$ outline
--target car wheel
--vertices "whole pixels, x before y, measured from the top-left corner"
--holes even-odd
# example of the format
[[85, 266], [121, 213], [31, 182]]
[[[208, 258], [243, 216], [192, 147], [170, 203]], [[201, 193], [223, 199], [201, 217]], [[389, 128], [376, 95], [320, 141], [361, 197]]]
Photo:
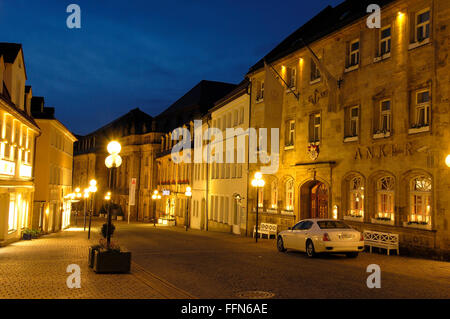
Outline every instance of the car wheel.
[[351, 253], [346, 253], [346, 256], [349, 258], [356, 258], [358, 256], [358, 252], [349, 252]]
[[281, 236], [279, 236], [277, 242], [277, 247], [279, 252], [285, 252], [286, 250], [286, 248], [284, 246], [283, 240]]
[[316, 255], [313, 243], [311, 240], [308, 240], [306, 244], [306, 253], [308, 257], [312, 258], [316, 256]]

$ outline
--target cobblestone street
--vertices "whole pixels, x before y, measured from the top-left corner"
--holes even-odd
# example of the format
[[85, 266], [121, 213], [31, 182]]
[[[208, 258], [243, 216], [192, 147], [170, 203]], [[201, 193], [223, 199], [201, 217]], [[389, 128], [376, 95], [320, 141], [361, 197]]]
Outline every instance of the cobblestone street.
[[[93, 298], [97, 299], [122, 298], [144, 299], [155, 298], [190, 298], [190, 296], [150, 274], [136, 264], [132, 264], [132, 274], [96, 274], [88, 266], [88, 247], [99, 240], [98, 228], [94, 228], [91, 237], [91, 241], [87, 241], [87, 231], [83, 233], [82, 228], [72, 228], [66, 231], [41, 237], [30, 241], [22, 241], [0, 248], [0, 299], [23, 298], [38, 299], [45, 298], [54, 299]], [[68, 288], [66, 283], [67, 277], [71, 274], [66, 272], [67, 266], [71, 264], [78, 264], [81, 269], [81, 288]]]
[[[0, 249], [0, 298], [132, 298], [136, 299], [161, 298], [177, 299], [206, 298], [237, 298], [255, 291], [264, 292], [275, 298], [450, 298], [450, 263], [444, 262], [363, 252], [357, 259], [349, 259], [343, 256], [326, 256], [311, 260], [299, 252], [278, 253], [274, 240], [263, 239], [256, 245], [253, 239], [222, 233], [185, 230], [179, 227], [155, 227], [151, 224], [115, 222], [117, 228], [113, 239], [131, 251], [133, 261], [131, 274], [95, 274], [87, 265], [88, 246], [97, 242], [100, 237], [97, 220], [90, 243], [81, 228], [72, 228], [63, 232], [49, 235], [30, 241], [21, 241]], [[378, 264], [381, 268], [381, 289], [369, 289], [366, 285], [367, 274], [366, 267], [370, 264]], [[66, 269], [69, 264], [78, 264], [81, 268], [81, 289], [69, 289], [66, 284], [67, 276]]]

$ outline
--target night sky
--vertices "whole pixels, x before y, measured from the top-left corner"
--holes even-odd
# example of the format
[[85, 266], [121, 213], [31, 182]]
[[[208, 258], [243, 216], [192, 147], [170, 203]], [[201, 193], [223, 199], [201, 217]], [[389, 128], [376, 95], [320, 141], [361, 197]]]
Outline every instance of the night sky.
[[[134, 108], [138, 107], [151, 115], [158, 114], [203, 79], [239, 83], [250, 67], [282, 40], [325, 7], [338, 4], [341, 0], [290, 1], [214, 0], [201, 1], [75, 0], [0, 0], [0, 42], [23, 43], [28, 80], [27, 84], [32, 85], [34, 96], [45, 96], [46, 105], [56, 107], [56, 117], [76, 134], [87, 134]], [[81, 29], [68, 29], [66, 25], [66, 8], [71, 2], [81, 6]]]

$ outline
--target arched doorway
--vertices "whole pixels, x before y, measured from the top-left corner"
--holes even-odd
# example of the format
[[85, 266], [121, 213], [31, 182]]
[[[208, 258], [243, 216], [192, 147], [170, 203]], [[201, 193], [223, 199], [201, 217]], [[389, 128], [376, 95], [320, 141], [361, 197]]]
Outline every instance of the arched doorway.
[[328, 209], [329, 211], [329, 194], [327, 185], [321, 182], [316, 180], [317, 181], [310, 181], [302, 185], [300, 191], [300, 205], [301, 209], [300, 214], [300, 219], [313, 218], [329, 218]]

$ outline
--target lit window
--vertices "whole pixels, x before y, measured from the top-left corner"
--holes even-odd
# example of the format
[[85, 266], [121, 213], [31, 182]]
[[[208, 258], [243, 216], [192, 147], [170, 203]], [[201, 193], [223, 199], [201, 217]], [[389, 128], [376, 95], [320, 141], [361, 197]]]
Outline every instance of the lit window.
[[349, 112], [349, 123], [347, 136], [350, 137], [357, 137], [359, 132], [359, 107], [358, 106], [350, 108]]
[[16, 197], [14, 193], [11, 193], [10, 196], [9, 208], [8, 223], [8, 231], [11, 232], [17, 230], [17, 217], [16, 201]]
[[288, 67], [287, 70], [286, 74], [286, 78], [287, 86], [292, 89], [295, 89], [296, 85], [296, 76], [297, 78], [296, 68], [294, 67]]
[[380, 130], [383, 132], [390, 132], [391, 130], [391, 101], [389, 100], [385, 100], [380, 102]]
[[380, 37], [380, 56], [383, 56], [391, 52], [391, 26], [389, 26], [382, 29], [381, 28]]
[[264, 97], [264, 81], [258, 81], [257, 84], [258, 82], [257, 90], [256, 101], [263, 101]]
[[426, 10], [419, 12], [416, 16], [416, 26], [415, 41], [417, 42], [421, 42], [429, 38], [430, 36], [430, 16], [431, 18], [430, 10], [426, 9]]
[[311, 82], [318, 80], [321, 76], [320, 71], [318, 67], [313, 59], [311, 59]]
[[350, 43], [349, 50], [349, 65], [347, 66], [351, 67], [354, 66], [359, 65], [360, 53], [360, 44], [359, 39]]
[[278, 185], [277, 181], [273, 181], [271, 187], [271, 208], [275, 209], [277, 208], [278, 196]]
[[285, 147], [286, 146], [294, 146], [295, 134], [295, 120], [291, 120], [286, 123]]
[[387, 221], [390, 221], [394, 219], [394, 178], [387, 176], [382, 178], [378, 181], [377, 188], [377, 210], [376, 219]]
[[432, 185], [431, 178], [423, 176], [415, 178], [411, 181], [410, 211], [410, 215], [408, 217], [408, 224], [419, 224], [426, 225], [430, 224], [431, 218], [431, 195]]
[[321, 117], [320, 113], [310, 114], [310, 127], [309, 142], [311, 143], [315, 143], [320, 141], [321, 121]]
[[258, 187], [257, 192], [258, 190], [258, 207], [262, 208], [263, 207], [264, 199], [264, 187]]
[[295, 180], [291, 179], [290, 180], [286, 182], [286, 210], [289, 211], [293, 211], [294, 207], [294, 181]]
[[364, 214], [364, 190], [363, 181], [361, 177], [354, 177], [350, 182], [350, 208], [348, 214], [349, 216], [359, 218], [363, 218]]
[[418, 128], [422, 127], [429, 126], [430, 122], [430, 106], [431, 108], [430, 100], [431, 102], [430, 96], [430, 92], [429, 90], [426, 90], [422, 91], [416, 93], [415, 117], [415, 127]]

